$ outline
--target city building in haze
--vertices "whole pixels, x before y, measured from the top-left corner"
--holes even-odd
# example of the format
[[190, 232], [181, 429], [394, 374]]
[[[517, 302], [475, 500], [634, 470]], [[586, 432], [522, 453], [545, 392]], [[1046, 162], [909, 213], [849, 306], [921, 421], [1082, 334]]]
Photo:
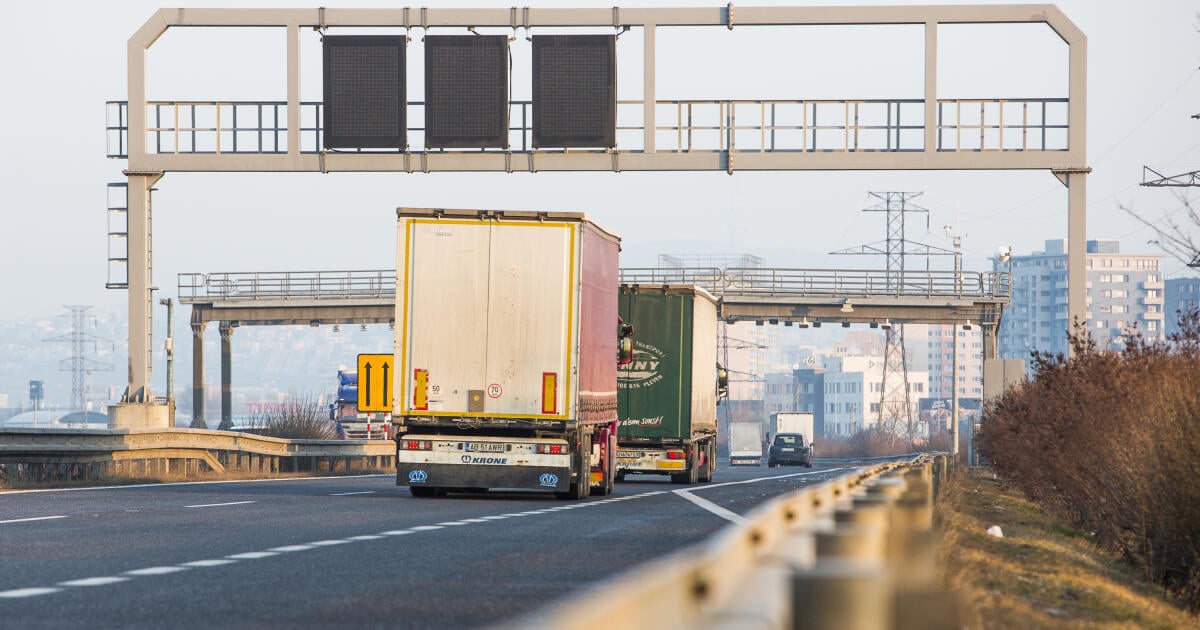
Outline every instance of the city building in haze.
[[[1164, 339], [1164, 284], [1161, 268], [1161, 254], [1121, 254], [1118, 240], [1089, 240], [1086, 245], [1087, 311], [1086, 325], [1099, 349], [1119, 349], [1127, 332], [1135, 328], [1149, 340]], [[1068, 350], [1067, 279], [1066, 239], [1045, 241], [1045, 250], [1025, 255], [1013, 254], [1008, 264], [994, 261], [995, 270], [1012, 270], [1012, 303], [1004, 312], [998, 336], [999, 357], [1028, 360], [1032, 351], [1066, 354]]]
[[1165, 281], [1165, 292], [1163, 309], [1165, 313], [1165, 332], [1170, 334], [1179, 332], [1179, 314], [1195, 310], [1200, 308], [1200, 278], [1196, 277], [1169, 279]]

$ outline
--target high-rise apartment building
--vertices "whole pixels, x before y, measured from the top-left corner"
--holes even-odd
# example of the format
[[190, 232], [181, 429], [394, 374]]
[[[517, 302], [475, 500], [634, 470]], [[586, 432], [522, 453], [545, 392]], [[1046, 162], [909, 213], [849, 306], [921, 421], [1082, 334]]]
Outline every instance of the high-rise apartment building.
[[1178, 322], [1179, 313], [1183, 313], [1200, 308], [1200, 278], [1192, 277], [1188, 278], [1176, 278], [1165, 280], [1165, 298], [1164, 302], [1165, 322], [1165, 330], [1167, 334], [1177, 333], [1179, 329]]
[[[1161, 254], [1120, 254], [1117, 240], [1089, 240], [1086, 245], [1087, 311], [1086, 325], [1099, 348], [1121, 348], [1125, 334], [1136, 327], [1148, 339], [1164, 339], [1164, 283], [1161, 271]], [[1045, 250], [1026, 255], [1012, 255], [1010, 263], [994, 263], [996, 270], [1007, 270], [1011, 263], [1012, 279], [1012, 303], [1004, 312], [998, 335], [998, 352], [1002, 358], [1029, 359], [1031, 350], [1066, 354], [1068, 349], [1067, 280], [1067, 259], [1065, 238], [1045, 241]]]

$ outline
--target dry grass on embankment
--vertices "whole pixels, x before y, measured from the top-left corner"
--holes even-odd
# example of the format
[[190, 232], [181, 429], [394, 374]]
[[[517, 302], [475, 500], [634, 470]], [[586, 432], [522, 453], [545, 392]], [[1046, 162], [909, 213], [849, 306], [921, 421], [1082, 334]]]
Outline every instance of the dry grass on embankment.
[[[1100, 549], [1091, 537], [1050, 516], [1011, 487], [982, 469], [957, 469], [939, 497], [938, 526], [940, 531], [939, 560], [947, 587], [959, 593], [964, 603], [964, 627], [997, 629], [1062, 628], [1200, 628], [1200, 619], [1169, 603], [1161, 590], [1148, 583], [1115, 553]], [[985, 531], [994, 524], [1002, 528], [1003, 538], [988, 536]]]

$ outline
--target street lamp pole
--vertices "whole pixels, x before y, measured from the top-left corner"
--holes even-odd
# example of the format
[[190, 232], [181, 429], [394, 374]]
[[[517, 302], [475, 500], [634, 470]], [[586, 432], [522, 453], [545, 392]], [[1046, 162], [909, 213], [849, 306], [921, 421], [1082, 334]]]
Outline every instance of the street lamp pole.
[[167, 369], [167, 390], [168, 408], [169, 412], [172, 416], [169, 422], [169, 426], [174, 426], [174, 382], [173, 359], [173, 298], [160, 299], [160, 304], [167, 306], [167, 334], [164, 343], [164, 348], [166, 353]]

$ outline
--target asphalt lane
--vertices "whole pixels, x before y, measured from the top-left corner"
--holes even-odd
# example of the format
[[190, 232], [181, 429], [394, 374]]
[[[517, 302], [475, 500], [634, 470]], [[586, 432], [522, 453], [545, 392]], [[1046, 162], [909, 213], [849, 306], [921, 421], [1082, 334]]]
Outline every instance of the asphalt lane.
[[499, 491], [434, 499], [414, 499], [388, 475], [221, 483], [174, 484], [0, 494], [0, 625], [25, 628], [78, 626], [101, 627], [337, 627], [386, 625], [403, 628], [481, 627], [511, 619], [641, 564], [705, 539], [768, 499], [846, 470], [722, 466], [711, 484], [673, 485], [664, 477], [629, 477], [610, 498], [592, 497], [580, 502], [558, 501], [548, 494]]

